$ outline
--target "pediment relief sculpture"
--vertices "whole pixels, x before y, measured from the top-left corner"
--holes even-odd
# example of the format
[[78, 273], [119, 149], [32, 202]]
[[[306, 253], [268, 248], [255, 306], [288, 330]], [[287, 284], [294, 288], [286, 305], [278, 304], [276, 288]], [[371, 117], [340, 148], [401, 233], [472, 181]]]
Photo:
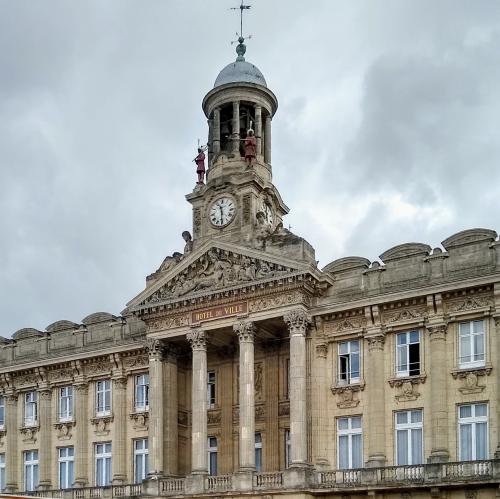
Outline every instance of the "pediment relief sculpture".
[[222, 251], [212, 247], [200, 258], [195, 261], [147, 298], [142, 304], [152, 304], [181, 297], [195, 292], [216, 290], [243, 283], [256, 281], [263, 279], [287, 275], [297, 270], [289, 267], [227, 251]]

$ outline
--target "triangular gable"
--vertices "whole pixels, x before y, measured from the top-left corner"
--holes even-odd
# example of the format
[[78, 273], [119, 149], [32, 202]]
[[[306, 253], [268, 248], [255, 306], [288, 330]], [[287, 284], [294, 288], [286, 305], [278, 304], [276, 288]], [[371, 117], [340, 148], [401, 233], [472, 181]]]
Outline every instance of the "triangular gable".
[[262, 251], [242, 247], [222, 242], [215, 242], [208, 241], [198, 249], [187, 255], [174, 267], [170, 269], [160, 278], [127, 304], [127, 309], [131, 311], [146, 306], [155, 306], [162, 303], [186, 299], [236, 287], [257, 283], [293, 275], [307, 271], [315, 271], [312, 265], [271, 256]]

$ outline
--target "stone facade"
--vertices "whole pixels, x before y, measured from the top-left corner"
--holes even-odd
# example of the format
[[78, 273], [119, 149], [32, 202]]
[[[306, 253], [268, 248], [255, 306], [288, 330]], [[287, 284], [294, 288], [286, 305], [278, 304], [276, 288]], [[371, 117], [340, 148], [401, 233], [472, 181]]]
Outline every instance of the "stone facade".
[[[145, 289], [129, 303], [120, 317], [98, 312], [77, 323], [59, 321], [42, 330], [23, 329], [0, 341], [0, 458], [2, 486], [8, 491], [80, 499], [101, 497], [223, 495], [234, 497], [280, 495], [299, 497], [471, 498], [499, 497], [500, 457], [500, 243], [494, 230], [478, 229], [463, 231], [444, 240], [440, 249], [417, 243], [401, 244], [382, 253], [380, 262], [358, 257], [342, 258], [318, 269], [311, 244], [282, 227], [288, 209], [271, 179], [271, 120], [277, 108], [276, 96], [262, 83], [256, 83], [235, 72], [234, 80], [215, 87], [204, 99], [203, 108], [209, 122], [209, 166], [206, 184], [198, 184], [186, 197], [193, 207], [193, 238], [187, 237], [184, 251], [167, 257], [157, 271], [148, 276]], [[258, 155], [248, 168], [239, 145], [250, 125], [255, 127]], [[211, 206], [223, 198], [234, 208], [217, 219]]]

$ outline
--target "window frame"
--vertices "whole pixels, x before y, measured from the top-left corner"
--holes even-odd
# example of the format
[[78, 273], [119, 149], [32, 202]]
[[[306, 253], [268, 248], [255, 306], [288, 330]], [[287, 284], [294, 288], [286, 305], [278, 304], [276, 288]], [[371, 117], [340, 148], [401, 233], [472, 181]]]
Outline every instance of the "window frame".
[[0, 395], [0, 430], [3, 430], [5, 427], [5, 397], [4, 395]]
[[[58, 457], [58, 479], [59, 489], [68, 489], [73, 488], [74, 484], [74, 464], [75, 460], [74, 451], [74, 446], [69, 446], [65, 447], [57, 447]], [[64, 480], [61, 472], [61, 468], [64, 468]], [[64, 450], [68, 455], [64, 456], [62, 454]], [[73, 455], [69, 455], [69, 451], [71, 449]]]
[[[110, 378], [95, 381], [95, 413], [97, 417], [107, 416], [111, 415], [112, 399], [112, 384]], [[102, 394], [103, 408], [100, 407], [100, 394]], [[106, 409], [106, 394], [108, 394], [109, 404]], [[101, 383], [105, 384], [104, 385], [103, 390], [99, 388]], [[105, 387], [107, 383], [108, 388]]]
[[[24, 487], [25, 491], [35, 491], [39, 484], [39, 458], [38, 449], [34, 449], [32, 450], [24, 450], [23, 455]], [[30, 474], [28, 475], [28, 468], [30, 470]], [[28, 476], [31, 478], [28, 483]]]
[[1, 453], [0, 454], [0, 492], [4, 491], [6, 487], [6, 467], [5, 452]]
[[[24, 393], [24, 416], [23, 418], [24, 426], [28, 427], [37, 426], [38, 424], [38, 393], [35, 389]], [[28, 417], [28, 412], [32, 413]], [[33, 400], [28, 400], [29, 397]]]
[[[208, 476], [217, 476], [218, 460], [218, 442], [217, 437], [213, 436], [209, 436], [207, 440], [208, 464]], [[212, 456], [215, 456], [215, 466], [213, 466]], [[211, 445], [211, 441], [215, 441], [215, 445]]]
[[[140, 374], [136, 374], [134, 378], [134, 408], [135, 412], [149, 412], [149, 390], [150, 382], [149, 373], [142, 373]], [[139, 401], [139, 395], [141, 392], [144, 403], [140, 404]], [[139, 383], [141, 378], [147, 378], [147, 383]]]
[[[139, 438], [133, 440], [133, 450], [134, 454], [133, 459], [133, 463], [134, 483], [142, 483], [143, 480], [147, 478], [149, 471], [149, 445], [148, 438]], [[138, 444], [140, 441], [142, 444], [142, 448], [138, 448]]]
[[[394, 461], [396, 466], [416, 465], [423, 464], [424, 458], [424, 418], [423, 410], [419, 408], [395, 411], [394, 412]], [[398, 432], [402, 432], [406, 431], [407, 447], [407, 463], [399, 463], [398, 456], [399, 456], [398, 447]], [[413, 462], [413, 440], [412, 436], [414, 431], [420, 430], [420, 448], [421, 462]], [[397, 420], [398, 414], [402, 414], [406, 412], [407, 418], [407, 423], [398, 423]], [[420, 421], [415, 423], [411, 423], [412, 413], [419, 412], [420, 414]]]
[[284, 438], [285, 460], [285, 469], [288, 469], [291, 465], [291, 442], [290, 429], [286, 428], [284, 432]]
[[[358, 469], [363, 467], [363, 419], [361, 415], [351, 415], [347, 416], [336, 417], [337, 449], [337, 467], [339, 470], [352, 469]], [[347, 436], [348, 448], [348, 455], [347, 459], [348, 463], [348, 467], [341, 467], [340, 460], [341, 460], [340, 445], [340, 438]], [[357, 436], [359, 434], [361, 443], [360, 448], [360, 466], [353, 466], [354, 462], [353, 455], [353, 436]], [[340, 420], [348, 420], [348, 429], [340, 429]], [[352, 428], [353, 419], [360, 419], [360, 424], [359, 428]]]
[[[95, 442], [94, 445], [94, 457], [95, 487], [103, 487], [108, 486], [112, 484], [112, 442]], [[99, 483], [99, 475], [98, 464], [99, 460], [103, 462], [103, 483]], [[98, 453], [98, 448], [103, 445], [103, 452]]]
[[[207, 409], [215, 409], [217, 400], [216, 391], [216, 382], [217, 378], [215, 370], [208, 370], [207, 373]], [[212, 381], [211, 379], [212, 376]]]
[[255, 432], [255, 466], [257, 474], [262, 472], [263, 458], [262, 432]]
[[[66, 385], [58, 388], [58, 421], [63, 422], [73, 421], [74, 405], [74, 390], [72, 385]], [[63, 396], [63, 390], [67, 390], [67, 394]], [[66, 415], [63, 412], [63, 407], [65, 410]]]
[[[337, 349], [337, 386], [343, 386], [361, 383], [361, 340], [353, 338], [341, 341], [338, 342]], [[358, 376], [352, 376], [352, 357], [356, 355], [358, 356]], [[348, 359], [347, 363], [348, 365], [346, 369], [346, 379], [341, 379], [341, 369], [342, 365], [341, 360], [342, 356]], [[347, 345], [347, 353], [341, 353], [341, 345]], [[357, 352], [352, 350], [352, 343], [357, 343], [358, 348]]]
[[[458, 365], [459, 369], [467, 369], [480, 368], [486, 366], [487, 350], [487, 322], [483, 319], [473, 319], [465, 321], [459, 321], [457, 325], [458, 358]], [[483, 360], [462, 361], [462, 326], [466, 325], [469, 325], [468, 335], [463, 336], [469, 336], [470, 357], [472, 358], [476, 356], [475, 345], [474, 340], [475, 336], [479, 336], [482, 335], [483, 347]], [[473, 323], [482, 323], [482, 333], [475, 333], [473, 330]]]
[[[409, 329], [411, 330], [400, 331], [395, 334], [395, 377], [399, 378], [419, 376], [422, 374], [422, 362], [423, 358], [422, 351], [422, 334], [420, 329]], [[418, 373], [412, 371], [410, 359], [410, 345], [414, 345], [418, 343]], [[403, 370], [399, 364], [399, 353], [402, 348], [400, 347], [405, 347], [406, 357], [406, 370]], [[418, 333], [418, 342], [411, 342], [411, 333]], [[402, 344], [399, 343], [398, 338], [404, 335], [406, 336], [406, 342]]]
[[[457, 456], [459, 461], [473, 461], [489, 459], [490, 436], [489, 433], [489, 416], [490, 414], [488, 402], [470, 402], [472, 403], [458, 404], [457, 407]], [[461, 427], [466, 425], [471, 425], [471, 450], [472, 458], [469, 460], [462, 459], [462, 450]], [[476, 441], [477, 433], [477, 424], [486, 424], [486, 442], [485, 457], [477, 457], [476, 453], [477, 439]], [[462, 418], [460, 415], [460, 408], [471, 406], [471, 417], [466, 417]], [[476, 406], [486, 406], [486, 416], [476, 416]]]

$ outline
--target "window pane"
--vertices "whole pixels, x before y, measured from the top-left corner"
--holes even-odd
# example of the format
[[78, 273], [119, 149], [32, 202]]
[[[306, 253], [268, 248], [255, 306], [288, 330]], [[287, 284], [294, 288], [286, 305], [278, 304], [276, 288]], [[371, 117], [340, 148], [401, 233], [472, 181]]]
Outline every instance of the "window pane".
[[472, 425], [468, 424], [461, 424], [460, 427], [460, 460], [472, 460]]
[[411, 411], [411, 422], [413, 423], [417, 423], [422, 422], [422, 411], [418, 410], [416, 411]]
[[487, 452], [487, 423], [476, 423], [476, 454], [475, 458], [479, 460], [480, 459], [488, 459]]
[[401, 372], [402, 371], [408, 371], [407, 358], [407, 351], [408, 351], [406, 346], [398, 346], [397, 353], [397, 370]]
[[475, 333], [484, 333], [484, 321], [482, 320], [478, 320], [480, 321], [473, 321], [472, 325], [474, 334]]
[[464, 363], [465, 362], [470, 362], [471, 360], [471, 350], [470, 337], [468, 336], [461, 336], [460, 341], [460, 362]]
[[408, 412], [404, 411], [405, 412], [397, 412], [396, 415], [396, 424], [400, 425], [401, 424], [406, 424], [408, 421]]
[[410, 334], [410, 343], [418, 343], [419, 341], [419, 332], [417, 331], [411, 331]]
[[349, 468], [348, 449], [348, 436], [344, 435], [346, 436], [339, 436], [339, 468], [344, 469], [345, 469]]
[[397, 460], [397, 465], [404, 465], [408, 464], [408, 430], [396, 430], [396, 438]]
[[478, 335], [474, 335], [473, 339], [474, 345], [474, 358], [473, 360], [477, 361], [481, 361], [485, 359], [484, 355], [485, 351], [484, 346], [484, 335], [482, 334], [476, 334]]
[[361, 428], [361, 417], [352, 417], [351, 420], [351, 428], [353, 429], [357, 429]]
[[475, 416], [478, 417], [486, 417], [487, 415], [487, 404], [476, 404], [475, 407]]
[[359, 357], [359, 353], [353, 353], [355, 354], [351, 354], [351, 377], [354, 378], [359, 378], [360, 368]]
[[412, 460], [411, 464], [420, 464], [423, 462], [422, 447], [422, 429], [412, 429], [411, 432], [412, 456]]
[[339, 354], [347, 354], [348, 352], [348, 344], [347, 342], [343, 342], [339, 344]]
[[461, 405], [459, 409], [460, 413], [459, 411], [460, 418], [468, 418], [472, 416], [472, 406], [468, 405]]
[[397, 335], [397, 344], [399, 345], [403, 345], [407, 343], [407, 337], [406, 333], [401, 333]]
[[460, 323], [459, 328], [460, 336], [468, 336], [470, 333], [470, 323], [468, 322], [464, 323]]
[[357, 339], [356, 341], [352, 341], [350, 342], [351, 352], [356, 353], [354, 352], [359, 352], [359, 342]]
[[340, 430], [344, 430], [348, 429], [348, 419], [346, 418], [339, 418], [338, 421], [338, 429]]

